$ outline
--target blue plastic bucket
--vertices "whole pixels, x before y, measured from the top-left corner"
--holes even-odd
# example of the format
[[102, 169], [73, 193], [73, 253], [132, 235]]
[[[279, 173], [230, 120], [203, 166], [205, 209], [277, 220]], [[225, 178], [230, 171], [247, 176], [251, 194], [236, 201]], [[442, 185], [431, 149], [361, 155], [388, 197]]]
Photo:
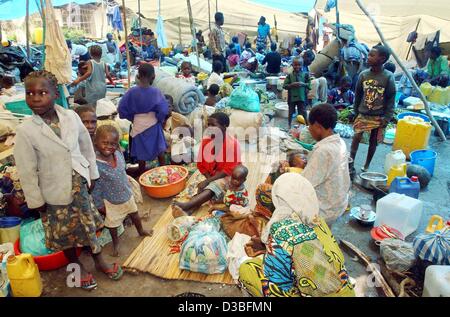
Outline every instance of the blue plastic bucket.
[[412, 164], [413, 164], [419, 165], [427, 169], [431, 175], [432, 177], [433, 175], [434, 169], [437, 156], [437, 152], [430, 150], [417, 150], [410, 153], [411, 163]]
[[0, 228], [9, 228], [14, 227], [21, 224], [22, 219], [19, 217], [0, 217]]
[[397, 115], [397, 120], [403, 119], [405, 117], [409, 116], [422, 118], [425, 122], [431, 122], [431, 121], [428, 116], [420, 113], [412, 112], [404, 112]]

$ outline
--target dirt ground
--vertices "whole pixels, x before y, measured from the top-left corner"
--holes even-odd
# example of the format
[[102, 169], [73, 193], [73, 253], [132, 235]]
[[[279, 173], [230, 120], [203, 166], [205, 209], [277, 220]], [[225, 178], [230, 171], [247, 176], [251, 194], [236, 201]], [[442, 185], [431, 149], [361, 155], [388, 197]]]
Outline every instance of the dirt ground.
[[[86, 254], [82, 254], [81, 259], [94, 274], [98, 282], [98, 289], [88, 292], [80, 289], [66, 288], [66, 281], [67, 273], [64, 268], [56, 271], [46, 272], [40, 272], [44, 282], [44, 296], [108, 296], [173, 296], [186, 292], [198, 293], [208, 296], [233, 297], [242, 296], [240, 289], [236, 286], [201, 283], [197, 282], [165, 280], [151, 275], [142, 273], [135, 275], [128, 273], [118, 282], [111, 281], [104, 274], [95, 271], [92, 260]], [[420, 199], [424, 201], [425, 208], [421, 223], [417, 232], [408, 237], [408, 241], [412, 240], [415, 234], [422, 233], [431, 215], [438, 214], [450, 220], [450, 166], [447, 161], [450, 156], [450, 147], [449, 142], [440, 142], [437, 138], [432, 136], [430, 140], [430, 147], [438, 152], [435, 173], [427, 189], [421, 192]], [[332, 230], [337, 240], [345, 240], [349, 241], [362, 250], [376, 262], [380, 257], [378, 248], [373, 242], [370, 236], [370, 228], [361, 227], [346, 213], [333, 225]], [[356, 280], [356, 294], [360, 297], [373, 297], [380, 296], [376, 288], [368, 286], [367, 282], [370, 274], [360, 262], [353, 255], [344, 251], [346, 258], [346, 266], [351, 277]], [[133, 227], [127, 227], [125, 232], [121, 237], [121, 254], [119, 258], [110, 257], [111, 245], [107, 245], [104, 249], [104, 255], [107, 261], [123, 263], [141, 240], [136, 231]], [[171, 199], [157, 200], [146, 197], [144, 210], [151, 209], [150, 217], [144, 221], [144, 227], [150, 230], [170, 203]], [[391, 146], [379, 145], [370, 170], [382, 172], [384, 164], [385, 155], [390, 151]], [[370, 193], [362, 191], [354, 185], [352, 191], [351, 206], [357, 206], [372, 202], [372, 197]], [[361, 145], [356, 161], [357, 172], [364, 161], [367, 150], [367, 145]], [[351, 140], [346, 140], [348, 144]]]

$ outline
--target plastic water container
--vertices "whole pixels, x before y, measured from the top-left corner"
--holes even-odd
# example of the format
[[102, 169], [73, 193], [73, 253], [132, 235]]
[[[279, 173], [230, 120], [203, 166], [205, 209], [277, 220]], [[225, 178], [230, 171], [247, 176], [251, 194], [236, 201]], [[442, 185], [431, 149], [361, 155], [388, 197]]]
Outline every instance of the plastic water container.
[[384, 168], [385, 174], [388, 174], [392, 166], [399, 165], [406, 163], [406, 155], [401, 151], [403, 150], [399, 150], [395, 151], [392, 151], [386, 155]]
[[422, 166], [428, 170], [431, 175], [432, 176], [433, 176], [435, 164], [437, 156], [437, 152], [430, 150], [416, 150], [411, 153], [411, 164], [414, 164]]
[[374, 226], [386, 225], [391, 227], [400, 231], [405, 238], [412, 233], [417, 230], [420, 223], [423, 212], [423, 205], [422, 201], [412, 198], [408, 196], [396, 193], [391, 193], [377, 201], [376, 209], [377, 217]]
[[9, 243], [15, 243], [18, 238], [19, 238], [20, 234], [20, 224], [22, 220], [21, 218], [17, 217], [1, 217], [0, 220], [0, 244], [11, 242]]
[[410, 157], [410, 153], [416, 150], [423, 149], [427, 148], [431, 131], [432, 126], [429, 122], [425, 122], [423, 118], [415, 116], [406, 116], [398, 121], [396, 134], [393, 146], [393, 150], [402, 150], [405, 154], [408, 159]]
[[428, 98], [429, 101], [434, 103], [443, 105], [446, 104], [447, 100], [447, 92], [446, 88], [443, 88], [439, 86], [436, 86]]
[[407, 173], [407, 167], [406, 163], [402, 163], [404, 164], [396, 165], [392, 166], [389, 171], [387, 175], [388, 177], [387, 182], [387, 186], [390, 186], [393, 180], [398, 177], [406, 177]]
[[450, 266], [432, 265], [426, 268], [425, 274], [424, 287], [422, 297], [450, 297]]
[[383, 142], [386, 144], [390, 145], [394, 143], [395, 135], [396, 133], [396, 129], [394, 128], [395, 129], [390, 129], [385, 132], [385, 134]]
[[31, 254], [22, 254], [8, 257], [7, 264], [7, 271], [11, 286], [11, 289], [13, 297], [39, 297], [42, 292], [42, 283], [38, 267], [35, 263]]
[[42, 27], [39, 27], [34, 29], [34, 40], [35, 44], [40, 45], [42, 45], [44, 41], [44, 31]]
[[417, 177], [413, 176], [411, 179], [407, 177], [398, 177], [393, 180], [390, 186], [389, 191], [390, 193], [394, 193], [403, 194], [413, 198], [418, 199], [419, 198], [420, 188], [420, 184]]

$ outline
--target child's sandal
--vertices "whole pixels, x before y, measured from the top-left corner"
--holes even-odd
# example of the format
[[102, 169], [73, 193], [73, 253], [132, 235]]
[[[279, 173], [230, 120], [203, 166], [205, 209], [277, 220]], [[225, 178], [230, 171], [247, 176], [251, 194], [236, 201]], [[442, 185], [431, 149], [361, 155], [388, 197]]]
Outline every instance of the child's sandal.
[[123, 275], [123, 269], [116, 263], [114, 263], [112, 269], [103, 270], [103, 274], [104, 273], [111, 279], [116, 281], [120, 279]]
[[81, 279], [81, 288], [89, 291], [94, 289], [97, 288], [97, 283], [92, 274], [90, 272], [85, 279]]

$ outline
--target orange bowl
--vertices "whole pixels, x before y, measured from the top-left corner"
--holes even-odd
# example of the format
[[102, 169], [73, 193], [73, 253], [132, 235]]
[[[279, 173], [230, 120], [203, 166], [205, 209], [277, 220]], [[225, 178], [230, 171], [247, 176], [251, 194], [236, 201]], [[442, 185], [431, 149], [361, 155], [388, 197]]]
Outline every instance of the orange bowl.
[[[142, 174], [139, 178], [139, 183], [144, 189], [148, 196], [155, 198], [166, 198], [174, 196], [180, 193], [185, 187], [187, 182], [187, 178], [189, 174], [187, 169], [181, 166], [175, 165], [167, 165], [169, 166], [157, 167]], [[181, 179], [173, 183], [159, 186], [155, 185], [151, 185], [145, 184], [143, 180], [145, 176], [160, 168], [164, 168], [167, 167], [175, 167], [181, 169], [184, 173], [184, 177]]]

